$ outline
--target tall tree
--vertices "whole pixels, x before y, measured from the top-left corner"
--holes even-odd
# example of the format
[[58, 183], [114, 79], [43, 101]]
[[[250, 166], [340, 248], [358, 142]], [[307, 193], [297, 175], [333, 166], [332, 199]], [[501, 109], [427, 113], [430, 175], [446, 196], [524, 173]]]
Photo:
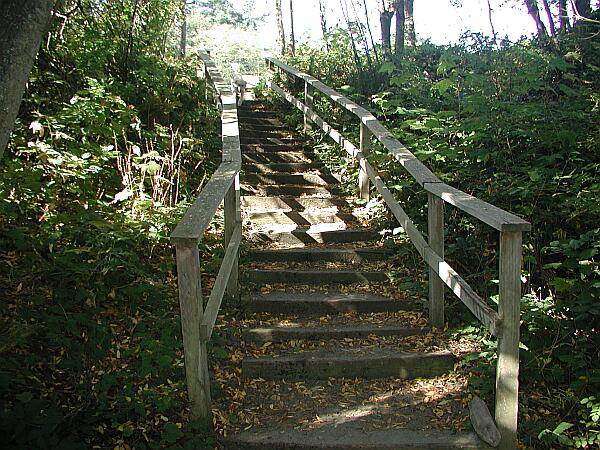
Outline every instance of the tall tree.
[[369, 15], [369, 9], [367, 5], [367, 0], [363, 0], [363, 4], [366, 23], [366, 27], [370, 37], [371, 45], [372, 46], [376, 61], [379, 63], [379, 57], [375, 43], [372, 31], [370, 24]]
[[381, 41], [383, 52], [385, 57], [389, 59], [391, 55], [391, 22], [394, 14], [393, 5], [387, 0], [380, 0], [379, 7], [380, 20], [381, 34]]
[[542, 0], [543, 5], [547, 16], [550, 32], [552, 36], [556, 36], [556, 29], [554, 21], [554, 18], [552, 14], [548, 0]]
[[181, 12], [181, 25], [180, 46], [180, 53], [182, 56], [186, 56], [187, 36], [187, 0], [182, 0], [181, 7], [182, 11]]
[[543, 22], [542, 22], [538, 6], [537, 0], [525, 0], [525, 4], [527, 8], [529, 15], [531, 16], [535, 23], [537, 31], [537, 34], [540, 40], [543, 41], [547, 40], [548, 36], [547, 30]]
[[16, 119], [28, 77], [34, 62], [43, 37], [49, 24], [54, 0], [1, 0], [0, 5], [0, 156], [1, 158], [7, 144]]
[[405, 0], [394, 0], [394, 8], [396, 19], [395, 26], [396, 24], [395, 37], [395, 45], [394, 49], [396, 58], [400, 58], [404, 52], [405, 34]]
[[290, 18], [290, 52], [292, 56], [295, 56], [295, 40], [294, 23], [293, 2], [293, 0], [289, 0]]
[[325, 43], [326, 50], [329, 51], [329, 42], [326, 36], [328, 31], [327, 26], [326, 11], [325, 7], [324, 2], [323, 0], [319, 0], [320, 23], [323, 36], [323, 39]]
[[276, 14], [277, 25], [278, 31], [278, 42], [280, 45], [281, 53], [283, 56], [286, 52], [286, 38], [284, 25], [283, 21], [282, 6], [282, 0], [275, 0]]
[[567, 0], [558, 0], [559, 16], [559, 29], [561, 33], [565, 33], [569, 30], [570, 26], [569, 21], [567, 7]]
[[414, 19], [414, 10], [413, 6], [414, 0], [405, 0], [405, 41], [407, 46], [412, 47], [416, 46], [416, 37]]

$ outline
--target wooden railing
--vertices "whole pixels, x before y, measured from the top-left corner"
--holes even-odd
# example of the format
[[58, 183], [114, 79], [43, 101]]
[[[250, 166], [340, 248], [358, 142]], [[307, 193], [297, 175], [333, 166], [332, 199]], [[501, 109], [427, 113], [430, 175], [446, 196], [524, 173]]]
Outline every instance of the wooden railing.
[[[211, 400], [206, 345], [211, 336], [225, 292], [231, 297], [238, 297], [238, 251], [242, 235], [240, 209], [239, 173], [241, 166], [241, 157], [236, 96], [217, 70], [208, 53], [200, 52], [199, 57], [203, 61], [206, 77], [207, 89], [212, 86], [220, 103], [222, 128], [222, 162], [186, 213], [171, 235], [171, 242], [175, 245], [183, 338], [186, 376], [188, 393], [192, 418], [209, 419], [211, 414]], [[205, 309], [203, 307], [200, 273], [200, 265], [198, 245], [221, 203], [224, 203], [224, 240], [225, 254]]]
[[[360, 168], [358, 189], [360, 197], [368, 199], [370, 181], [401, 225], [424, 260], [429, 266], [429, 316], [431, 325], [441, 329], [444, 325], [444, 283], [498, 339], [498, 356], [496, 380], [495, 422], [501, 434], [500, 449], [515, 450], [517, 443], [519, 340], [521, 285], [522, 233], [530, 230], [530, 223], [510, 213], [445, 184], [396, 139], [371, 113], [313, 77], [294, 68], [275, 58], [269, 57], [265, 60], [270, 70], [276, 70], [292, 82], [300, 80], [304, 82], [304, 104], [272, 81], [268, 82], [268, 87], [303, 112], [305, 131], [313, 123], [319, 127], [359, 162]], [[499, 303], [498, 312], [492, 309], [444, 259], [444, 203], [448, 203], [494, 228], [500, 232], [499, 267]], [[428, 194], [428, 242], [422, 235], [367, 159], [372, 136], [379, 141], [410, 174]], [[354, 114], [360, 121], [360, 140], [358, 148], [320, 117], [313, 109], [313, 98], [315, 89]]]

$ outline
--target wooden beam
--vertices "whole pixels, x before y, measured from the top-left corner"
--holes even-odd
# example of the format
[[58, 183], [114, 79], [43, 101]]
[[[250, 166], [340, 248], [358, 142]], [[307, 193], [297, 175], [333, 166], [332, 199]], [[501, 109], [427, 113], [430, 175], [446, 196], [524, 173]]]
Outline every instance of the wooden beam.
[[[304, 98], [304, 103], [308, 109], [308, 110], [312, 110], [313, 106], [314, 92], [314, 88], [309, 84], [305, 81]], [[310, 120], [306, 113], [304, 115], [304, 132], [305, 134], [309, 131], [310, 127]]]
[[207, 304], [203, 319], [200, 326], [200, 334], [202, 340], [207, 341], [211, 338], [212, 333], [229, 280], [232, 275], [237, 272], [237, 265], [238, 251], [242, 236], [241, 223], [238, 223], [232, 234], [232, 238], [229, 242], [226, 248], [225, 254]]
[[192, 419], [204, 419], [209, 420], [211, 415], [210, 380], [209, 382], [206, 342], [200, 340], [200, 324], [203, 318], [201, 291], [199, 255], [197, 244], [191, 245], [176, 244], [177, 273], [184, 351], [187, 391], [190, 403], [190, 410]]
[[[428, 237], [429, 247], [444, 260], [444, 202], [439, 198], [428, 192]], [[429, 267], [429, 319], [432, 327], [443, 329], [445, 321], [444, 316], [444, 285], [442, 281], [438, 276], [434, 269]]]
[[496, 229], [500, 231], [529, 231], [531, 227], [530, 223], [508, 212], [450, 186], [444, 183], [425, 183], [424, 189], [440, 198], [446, 202], [456, 207]]
[[234, 181], [236, 176], [239, 172], [241, 163], [237, 162], [222, 163], [202, 190], [192, 205], [186, 212], [183, 218], [172, 233], [170, 238], [172, 243], [177, 244], [197, 244], [202, 238], [204, 232], [209, 225], [216, 211], [222, 202], [226, 193]]
[[[369, 178], [366, 172], [364, 162], [367, 159], [360, 161], [359, 182], [359, 197], [364, 200], [369, 200]], [[371, 134], [370, 130], [361, 121], [360, 126], [360, 151], [365, 158], [369, 156], [371, 141], [370, 143]]]
[[269, 57], [268, 61], [286, 72], [303, 80], [357, 116], [361, 121], [407, 171], [412, 175], [415, 180], [427, 190], [453, 205], [495, 228], [501, 231], [528, 231], [532, 228], [528, 222], [508, 212], [487, 203], [443, 183], [378, 121], [369, 111], [348, 99], [339, 93], [308, 74], [299, 71], [275, 58]]
[[513, 450], [517, 447], [518, 391], [519, 356], [520, 322], [521, 280], [522, 238], [522, 232], [501, 232], [500, 238], [499, 299], [499, 313], [502, 324], [502, 332], [498, 344], [498, 358], [496, 374], [496, 394], [495, 417], [501, 436], [501, 442], [499, 448], [503, 450]]
[[[241, 224], [240, 199], [240, 189], [239, 172], [224, 198], [224, 244], [227, 249], [229, 244], [233, 240], [241, 241]], [[238, 284], [238, 255], [236, 249], [236, 255], [232, 262], [232, 267], [230, 270], [227, 283], [227, 293], [230, 298], [236, 299], [239, 295]]]

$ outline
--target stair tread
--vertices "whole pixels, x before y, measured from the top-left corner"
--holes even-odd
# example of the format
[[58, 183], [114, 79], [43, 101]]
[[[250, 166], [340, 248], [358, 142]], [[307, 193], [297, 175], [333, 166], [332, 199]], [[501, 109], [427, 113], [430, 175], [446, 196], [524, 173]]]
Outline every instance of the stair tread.
[[250, 430], [229, 436], [222, 441], [228, 449], [241, 448], [250, 450], [257, 449], [288, 449], [311, 450], [315, 449], [348, 450], [360, 449], [369, 450], [417, 450], [492, 449], [473, 432], [458, 432], [442, 429], [416, 430], [394, 428], [390, 427], [384, 430], [373, 430], [365, 431], [361, 422], [354, 419], [339, 424], [331, 425], [309, 430], [283, 427], [276, 427], [254, 430]]

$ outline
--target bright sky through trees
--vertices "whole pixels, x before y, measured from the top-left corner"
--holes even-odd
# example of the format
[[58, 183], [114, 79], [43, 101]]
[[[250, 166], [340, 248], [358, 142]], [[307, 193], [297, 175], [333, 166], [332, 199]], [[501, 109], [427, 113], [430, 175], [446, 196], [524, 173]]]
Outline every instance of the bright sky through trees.
[[[447, 44], [456, 42], [465, 31], [480, 32], [488, 35], [492, 34], [488, 16], [487, 2], [483, 0], [462, 0], [462, 7], [453, 7], [449, 0], [416, 0], [414, 5], [416, 29], [419, 39], [428, 39], [437, 44]], [[523, 35], [529, 35], [536, 30], [522, 3], [515, 1], [503, 6], [505, 0], [492, 0], [493, 15], [492, 16], [497, 33], [501, 37], [508, 35], [509, 39], [516, 40]], [[318, 39], [321, 35], [319, 19], [318, 0], [296, 0], [294, 9], [296, 38], [302, 41]], [[253, 14], [271, 13], [262, 29], [266, 48], [274, 45], [276, 34], [274, 15], [274, 0], [257, 0]], [[339, 0], [325, 0], [328, 16], [328, 27], [344, 21]], [[373, 32], [379, 35], [379, 20], [375, 0], [368, 0], [368, 4], [372, 5], [370, 17]], [[289, 2], [283, 2], [286, 27], [289, 31]], [[233, 0], [234, 6], [242, 5], [245, 0]], [[355, 17], [349, 0], [351, 20]], [[362, 5], [362, 0], [355, 1], [357, 8]], [[364, 20], [363, 10], [359, 9], [359, 16]]]

